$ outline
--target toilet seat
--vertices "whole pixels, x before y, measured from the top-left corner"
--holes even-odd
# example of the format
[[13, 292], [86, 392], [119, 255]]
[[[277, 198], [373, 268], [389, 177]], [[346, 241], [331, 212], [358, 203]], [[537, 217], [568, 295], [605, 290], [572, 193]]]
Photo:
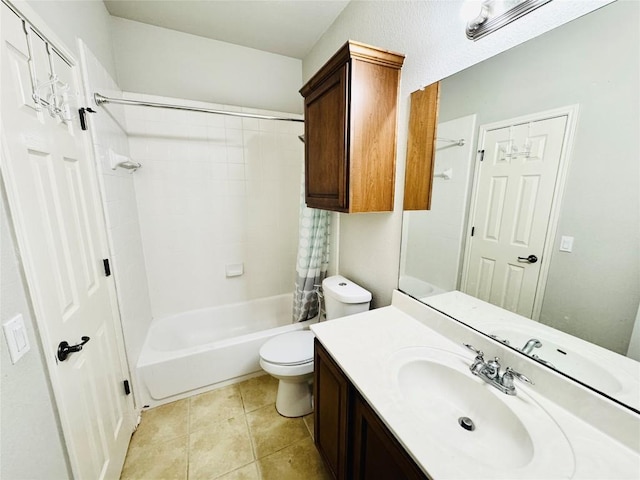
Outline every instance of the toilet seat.
[[295, 366], [307, 364], [313, 361], [314, 350], [313, 343], [315, 336], [310, 330], [303, 330], [277, 335], [266, 342], [260, 349], [259, 353], [262, 361], [267, 362], [273, 365], [284, 366]]

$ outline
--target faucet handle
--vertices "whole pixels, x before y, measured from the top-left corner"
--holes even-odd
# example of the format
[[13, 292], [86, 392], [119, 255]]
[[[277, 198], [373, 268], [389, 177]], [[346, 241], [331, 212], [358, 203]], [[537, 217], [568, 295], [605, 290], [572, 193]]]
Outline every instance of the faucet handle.
[[519, 380], [528, 383], [532, 385], [534, 384], [534, 382], [524, 375], [514, 370], [510, 367], [507, 367], [505, 370], [504, 377], [508, 376], [509, 379], [517, 378]]

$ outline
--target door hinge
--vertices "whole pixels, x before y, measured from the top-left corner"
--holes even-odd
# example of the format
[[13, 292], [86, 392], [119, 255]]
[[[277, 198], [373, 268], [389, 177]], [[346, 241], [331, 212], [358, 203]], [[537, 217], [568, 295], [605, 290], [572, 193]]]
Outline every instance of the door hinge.
[[89, 113], [96, 113], [96, 111], [90, 107], [83, 107], [79, 109], [79, 113], [80, 125], [82, 130], [87, 130], [86, 118], [86, 114]]
[[478, 153], [480, 157], [480, 161], [481, 163], [484, 159], [485, 150], [484, 149], [482, 150], [478, 150]]
[[103, 264], [106, 278], [107, 276], [108, 278], [111, 274], [111, 271], [110, 266], [109, 259], [103, 259]]
[[475, 228], [473, 225], [471, 231], [471, 236], [474, 236]]
[[124, 390], [125, 394], [128, 395], [131, 393], [130, 385], [128, 380], [124, 380], [123, 382]]

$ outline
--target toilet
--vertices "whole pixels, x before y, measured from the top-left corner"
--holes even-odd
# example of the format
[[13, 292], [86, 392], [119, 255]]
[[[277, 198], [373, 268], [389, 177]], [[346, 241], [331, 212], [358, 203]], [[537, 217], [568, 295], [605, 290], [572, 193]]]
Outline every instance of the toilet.
[[[306, 415], [313, 411], [311, 388], [314, 364], [313, 360], [314, 352], [314, 334], [309, 330], [301, 330], [277, 335], [266, 342], [260, 349], [260, 364], [263, 370], [279, 380], [276, 402], [276, 409], [283, 417], [298, 417]], [[328, 320], [367, 311], [370, 305], [371, 293], [342, 276], [337, 275], [326, 278], [322, 283], [322, 288], [326, 318]]]

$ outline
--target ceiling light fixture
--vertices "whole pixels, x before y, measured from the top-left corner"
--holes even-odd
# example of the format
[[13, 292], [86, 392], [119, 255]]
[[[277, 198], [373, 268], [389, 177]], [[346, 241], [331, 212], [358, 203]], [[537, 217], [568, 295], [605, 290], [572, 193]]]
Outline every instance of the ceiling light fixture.
[[[467, 38], [475, 41], [496, 30], [512, 22], [538, 8], [553, 0], [483, 0], [482, 2], [474, 1], [467, 1], [463, 6], [463, 10], [468, 18], [469, 11], [475, 10], [475, 17], [473, 17], [467, 22], [466, 31]], [[480, 7], [478, 11], [478, 4]]]

